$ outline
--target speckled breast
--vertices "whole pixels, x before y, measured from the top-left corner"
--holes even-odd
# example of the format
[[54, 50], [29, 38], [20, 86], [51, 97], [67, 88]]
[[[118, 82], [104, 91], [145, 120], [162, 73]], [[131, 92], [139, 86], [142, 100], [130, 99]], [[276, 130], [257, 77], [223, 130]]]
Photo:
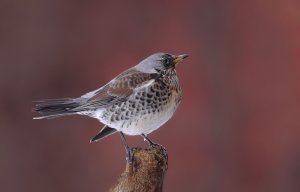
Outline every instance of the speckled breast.
[[150, 85], [137, 90], [135, 93], [130, 96], [127, 101], [116, 104], [109, 107], [103, 112], [101, 118], [104, 123], [112, 127], [129, 135], [134, 135], [147, 134], [155, 130], [161, 126], [171, 118], [180, 102], [182, 94], [177, 76], [175, 74], [174, 76], [170, 76], [156, 80]]

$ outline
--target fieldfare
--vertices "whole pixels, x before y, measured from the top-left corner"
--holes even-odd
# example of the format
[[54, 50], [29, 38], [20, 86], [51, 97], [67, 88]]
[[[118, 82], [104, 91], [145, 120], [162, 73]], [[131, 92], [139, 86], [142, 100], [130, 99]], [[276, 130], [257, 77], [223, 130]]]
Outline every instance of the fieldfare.
[[63, 116], [76, 114], [89, 116], [98, 119], [104, 126], [99, 133], [89, 141], [93, 142], [97, 141], [118, 131], [121, 135], [121, 137], [126, 149], [129, 160], [130, 158], [130, 149], [127, 144], [124, 135], [140, 135], [151, 144], [155, 144], [151, 140], [147, 138], [147, 135], [160, 127], [172, 117], [178, 106], [181, 100], [182, 94], [175, 68], [179, 62], [189, 56], [186, 54], [178, 55], [174, 55], [166, 53], [157, 53], [148, 57], [135, 66], [123, 72], [102, 87], [96, 90], [83, 95], [77, 98], [69, 98], [42, 100], [36, 102], [33, 111], [40, 113], [41, 117], [34, 117], [34, 119], [49, 119]]

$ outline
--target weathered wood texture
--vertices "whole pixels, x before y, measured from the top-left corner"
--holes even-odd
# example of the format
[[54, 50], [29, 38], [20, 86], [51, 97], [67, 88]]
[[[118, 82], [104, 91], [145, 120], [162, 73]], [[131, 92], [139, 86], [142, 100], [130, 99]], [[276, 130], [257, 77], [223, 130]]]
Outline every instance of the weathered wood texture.
[[127, 162], [125, 171], [121, 175], [119, 179], [117, 184], [110, 190], [113, 192], [162, 192], [163, 188], [163, 184], [164, 176], [166, 173], [168, 166], [168, 156], [166, 150], [162, 146], [158, 145], [153, 145], [147, 149], [135, 148], [133, 150], [133, 159], [131, 164]]

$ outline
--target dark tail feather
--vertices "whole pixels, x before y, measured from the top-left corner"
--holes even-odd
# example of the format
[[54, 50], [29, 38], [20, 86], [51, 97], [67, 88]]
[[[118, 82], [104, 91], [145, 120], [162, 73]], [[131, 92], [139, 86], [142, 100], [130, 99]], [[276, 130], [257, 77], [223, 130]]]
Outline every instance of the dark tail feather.
[[101, 129], [101, 131], [97, 133], [98, 134], [94, 136], [90, 141], [91, 143], [94, 142], [99, 141], [99, 140], [104, 138], [116, 132], [117, 130], [113, 128], [111, 128], [106, 125]]
[[38, 117], [34, 117], [34, 119], [42, 119], [46, 118], [48, 119], [55, 118], [67, 115], [71, 115], [76, 114], [77, 111], [73, 110], [74, 109], [79, 106], [80, 106], [80, 102], [76, 101], [75, 99], [69, 98], [65, 98], [61, 99], [51, 99], [38, 101], [34, 102], [36, 103], [34, 109], [33, 107], [33, 111], [38, 113], [42, 115], [43, 116]]

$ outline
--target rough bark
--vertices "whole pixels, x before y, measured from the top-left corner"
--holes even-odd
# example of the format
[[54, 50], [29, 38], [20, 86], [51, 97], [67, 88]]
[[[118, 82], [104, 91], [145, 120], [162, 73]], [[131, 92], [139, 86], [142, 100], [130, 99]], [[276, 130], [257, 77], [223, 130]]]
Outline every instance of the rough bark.
[[166, 150], [162, 146], [158, 145], [152, 145], [147, 149], [133, 148], [133, 159], [131, 163], [127, 162], [125, 171], [121, 175], [119, 179], [117, 184], [110, 190], [113, 192], [162, 192], [163, 188], [163, 182], [164, 176], [167, 170], [168, 164], [168, 156]]

